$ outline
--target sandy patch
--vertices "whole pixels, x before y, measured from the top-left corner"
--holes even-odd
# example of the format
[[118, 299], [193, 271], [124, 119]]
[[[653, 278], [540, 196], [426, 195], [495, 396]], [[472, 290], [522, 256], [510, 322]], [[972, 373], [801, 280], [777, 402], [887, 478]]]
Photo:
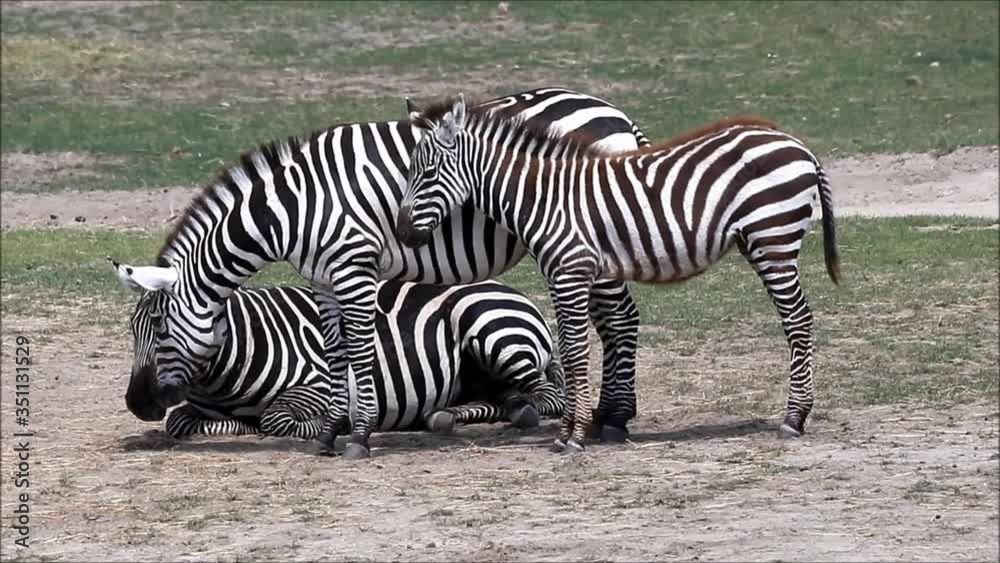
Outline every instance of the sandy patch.
[[[820, 409], [805, 438], [791, 442], [775, 438], [776, 417], [720, 416], [696, 407], [674, 410], [649, 402], [636, 421], [630, 445], [592, 448], [588, 454], [571, 459], [546, 452], [555, 423], [525, 434], [495, 425], [462, 428], [449, 438], [409, 432], [375, 435], [372, 459], [361, 464], [317, 456], [311, 443], [269, 439], [202, 439], [180, 444], [165, 437], [158, 424], [142, 423], [129, 414], [123, 402], [129, 355], [126, 341], [112, 337], [126, 327], [90, 326], [62, 316], [46, 318], [11, 316], [4, 321], [33, 338], [31, 476], [32, 556], [69, 560], [287, 560], [631, 560], [997, 560], [998, 416], [996, 401], [934, 411], [911, 405], [842, 410]], [[646, 398], [661, 396], [669, 378], [645, 351], [640, 352], [639, 387]], [[4, 436], [3, 516], [12, 515], [14, 455]], [[12, 558], [13, 529], [4, 525], [0, 545], [4, 561]], [[13, 413], [12, 396], [4, 393], [2, 410]], [[759, 382], [760, 389], [779, 391], [782, 383]]]
[[[1000, 203], [998, 183], [998, 147], [965, 147], [939, 158], [928, 154], [876, 155], [827, 160], [826, 165], [832, 179], [836, 216], [954, 215], [998, 218]], [[0, 196], [2, 229], [44, 226], [70, 226], [128, 228], [134, 227], [149, 228], [164, 226], [186, 205], [197, 191], [194, 186], [117, 192], [65, 192], [36, 194], [3, 192]], [[17, 153], [3, 156], [3, 182], [31, 182], [39, 186], [69, 174], [92, 174], [93, 159], [72, 153], [60, 153], [57, 157]]]

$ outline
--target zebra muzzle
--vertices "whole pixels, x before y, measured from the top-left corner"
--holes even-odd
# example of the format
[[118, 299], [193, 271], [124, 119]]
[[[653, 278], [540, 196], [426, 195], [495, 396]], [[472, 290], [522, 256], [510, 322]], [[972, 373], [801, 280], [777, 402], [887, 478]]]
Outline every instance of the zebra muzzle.
[[424, 245], [429, 241], [431, 234], [429, 231], [425, 231], [414, 228], [412, 221], [412, 208], [409, 206], [404, 206], [400, 208], [397, 218], [396, 234], [400, 241], [405, 245], [411, 247], [418, 247]]

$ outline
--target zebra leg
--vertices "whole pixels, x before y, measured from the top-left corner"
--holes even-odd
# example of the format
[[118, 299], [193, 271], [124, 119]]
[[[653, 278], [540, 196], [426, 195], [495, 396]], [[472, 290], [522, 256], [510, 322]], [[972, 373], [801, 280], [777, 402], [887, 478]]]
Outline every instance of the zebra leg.
[[623, 442], [628, 438], [627, 422], [636, 416], [635, 378], [637, 341], [640, 322], [639, 312], [627, 284], [616, 280], [599, 280], [591, 290], [590, 318], [602, 342], [603, 354], [603, 374], [598, 406], [594, 414], [592, 436], [606, 442]]
[[323, 421], [322, 416], [328, 411], [329, 397], [329, 391], [308, 386], [303, 386], [289, 389], [281, 393], [268, 407], [261, 416], [261, 432], [265, 435], [279, 437], [289, 437], [305, 439], [314, 439], [323, 429]]
[[[798, 438], [804, 431], [805, 422], [814, 404], [813, 371], [814, 340], [813, 327], [813, 315], [800, 283], [798, 256], [801, 238], [790, 251], [785, 244], [781, 253], [771, 257], [762, 248], [757, 258], [748, 252], [743, 237], [738, 237], [739, 250], [754, 266], [779, 314], [790, 351], [790, 375], [786, 415], [780, 429], [781, 436]], [[755, 243], [758, 249], [766, 243], [759, 238]]]
[[583, 443], [591, 421], [591, 398], [588, 369], [589, 344], [588, 340], [589, 298], [592, 280], [581, 276], [564, 276], [550, 283], [550, 293], [557, 319], [560, 360], [567, 375], [567, 395], [572, 394], [573, 399], [564, 410], [560, 432], [553, 449], [567, 453], [584, 450]]
[[341, 332], [342, 324], [341, 307], [332, 292], [320, 286], [313, 286], [313, 292], [320, 316], [324, 341], [324, 354], [330, 374], [331, 387], [323, 429], [315, 438], [332, 451], [336, 437], [349, 431], [350, 427], [349, 407], [348, 358], [342, 346]]
[[375, 341], [376, 277], [379, 253], [373, 250], [368, 260], [341, 265], [334, 275], [333, 291], [342, 308], [343, 324], [348, 362], [354, 374], [357, 390], [357, 414], [350, 438], [344, 449], [344, 459], [362, 459], [370, 456], [369, 438], [378, 421], [378, 407], [373, 376], [375, 357]]
[[544, 362], [536, 345], [525, 342], [518, 343], [514, 338], [494, 341], [492, 345], [500, 350], [490, 349], [480, 338], [473, 338], [468, 344], [478, 369], [484, 376], [503, 389], [497, 398], [507, 412], [508, 419], [515, 427], [526, 428], [538, 426], [543, 416], [557, 416], [563, 413], [565, 405], [562, 394], [565, 384], [564, 374], [554, 354], [549, 358], [544, 376], [540, 367]]
[[484, 401], [478, 401], [435, 411], [426, 416], [425, 422], [430, 431], [443, 433], [451, 431], [456, 424], [496, 423], [505, 420], [506, 412], [503, 407]]
[[259, 428], [235, 419], [218, 419], [212, 418], [206, 413], [189, 404], [185, 404], [173, 410], [168, 417], [166, 424], [166, 432], [175, 439], [182, 439], [197, 435], [215, 436], [224, 435], [252, 435], [260, 433]]

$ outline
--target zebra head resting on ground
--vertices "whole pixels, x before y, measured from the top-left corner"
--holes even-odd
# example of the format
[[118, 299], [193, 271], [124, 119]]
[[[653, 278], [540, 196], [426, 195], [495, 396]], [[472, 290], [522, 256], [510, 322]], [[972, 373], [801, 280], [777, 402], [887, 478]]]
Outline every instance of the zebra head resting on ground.
[[799, 436], [813, 404], [813, 317], [800, 285], [798, 255], [817, 203], [821, 206], [826, 266], [831, 279], [837, 284], [839, 269], [830, 181], [817, 159], [802, 142], [768, 122], [754, 118], [726, 119], [664, 143], [629, 153], [609, 154], [576, 141], [572, 135], [559, 137], [519, 120], [468, 111], [461, 95], [455, 102], [439, 105], [414, 119], [428, 130], [412, 154], [408, 189], [398, 214], [398, 231], [403, 244], [422, 245], [453, 209], [470, 202], [518, 237], [536, 260], [547, 281], [559, 328], [560, 355], [575, 404], [566, 408], [556, 449], [580, 450], [590, 422], [589, 402], [587, 316], [590, 288], [599, 277], [655, 283], [681, 282], [704, 272], [736, 245], [757, 273], [778, 310], [791, 352], [789, 390], [783, 435]]
[[[378, 417], [373, 378], [375, 362], [374, 318], [375, 286], [379, 279], [448, 284], [473, 282], [494, 278], [516, 265], [527, 252], [517, 239], [471, 205], [456, 215], [420, 250], [401, 245], [393, 231], [412, 151], [424, 130], [406, 120], [339, 125], [302, 137], [274, 141], [241, 156], [240, 162], [224, 171], [193, 199], [167, 238], [153, 266], [121, 265], [118, 269], [122, 282], [154, 293], [142, 314], [157, 315], [156, 337], [157, 381], [166, 388], [187, 385], [202, 371], [225, 337], [224, 304], [231, 294], [267, 264], [284, 260], [309, 281], [321, 315], [326, 359], [332, 374], [332, 396], [321, 441], [330, 445], [337, 434], [351, 433], [345, 457], [368, 457], [367, 441]], [[604, 382], [597, 416], [611, 427], [622, 428], [634, 414], [634, 375], [639, 316], [626, 282], [603, 279], [593, 286], [589, 315], [604, 345]], [[617, 150], [635, 149], [643, 138], [632, 120], [612, 105], [588, 95], [557, 88], [541, 88], [492, 102], [495, 115], [518, 115], [556, 134], [586, 134], [590, 142], [601, 142]], [[348, 365], [356, 376], [358, 415], [352, 423], [349, 416]]]
[[[381, 414], [377, 426], [382, 431], [427, 427], [440, 432], [454, 425], [506, 420], [519, 427], [537, 425], [540, 418], [560, 415], [564, 405], [562, 372], [554, 356], [551, 335], [541, 313], [528, 297], [496, 281], [450, 286], [388, 281], [379, 283], [377, 298], [375, 388]], [[320, 420], [329, 402], [330, 374], [323, 358], [323, 341], [318, 310], [311, 292], [307, 288], [275, 287], [237, 290], [226, 304], [226, 320], [230, 329], [207, 371], [186, 387], [170, 390], [159, 387], [152, 375], [155, 359], [150, 352], [154, 329], [135, 321], [147, 315], [133, 315], [135, 361], [125, 403], [140, 420], [161, 420], [166, 409], [186, 399], [187, 404], [171, 411], [165, 427], [176, 438], [197, 434], [258, 434], [312, 439], [321, 430]], [[140, 297], [136, 310], [148, 306], [148, 292]]]

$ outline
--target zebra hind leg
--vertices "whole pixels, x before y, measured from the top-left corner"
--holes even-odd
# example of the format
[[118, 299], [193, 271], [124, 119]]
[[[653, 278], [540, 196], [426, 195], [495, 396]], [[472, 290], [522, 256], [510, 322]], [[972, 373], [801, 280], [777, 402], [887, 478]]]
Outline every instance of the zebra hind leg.
[[304, 386], [289, 389], [281, 393], [268, 407], [261, 416], [261, 432], [266, 436], [299, 438], [308, 440], [316, 438], [322, 431], [325, 420], [323, 416], [328, 407], [328, 402], [329, 391]]
[[174, 409], [168, 417], [166, 424], [166, 432], [175, 439], [185, 439], [195, 435], [215, 436], [226, 435], [254, 435], [260, 433], [260, 428], [235, 419], [215, 419], [191, 405], [187, 404]]
[[[760, 257], [752, 258], [746, 250], [746, 243], [742, 240], [738, 240], [741, 252], [754, 266], [779, 314], [790, 351], [790, 372], [786, 414], [779, 433], [784, 437], [800, 437], [804, 431], [805, 422], [814, 405], [813, 362], [815, 344], [813, 331], [814, 323], [812, 312], [801, 286], [798, 264], [798, 246], [791, 253], [785, 248], [781, 255], [773, 257], [782, 261], [777, 264], [772, 264], [767, 253], [762, 251]], [[764, 241], [758, 239], [756, 247], [761, 248]]]

